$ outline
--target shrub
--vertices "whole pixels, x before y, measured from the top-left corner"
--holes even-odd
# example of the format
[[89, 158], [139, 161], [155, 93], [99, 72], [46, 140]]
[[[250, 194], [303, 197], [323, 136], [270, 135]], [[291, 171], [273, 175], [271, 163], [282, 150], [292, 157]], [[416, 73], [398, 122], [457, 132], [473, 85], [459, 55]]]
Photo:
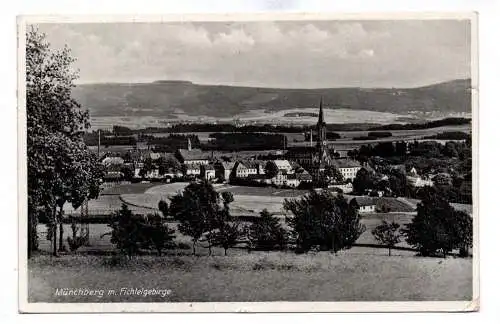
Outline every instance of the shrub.
[[284, 249], [286, 242], [286, 232], [279, 223], [278, 218], [274, 217], [265, 209], [260, 214], [259, 218], [255, 220], [253, 224], [248, 229], [248, 239], [251, 243], [252, 247], [259, 250], [263, 250]]
[[287, 219], [287, 223], [291, 226], [296, 237], [298, 250], [308, 252], [314, 245], [318, 245], [322, 250], [331, 250], [336, 253], [337, 251], [350, 248], [359, 237], [365, 230], [365, 227], [359, 223], [359, 215], [356, 206], [349, 204], [342, 194], [334, 196], [331, 192], [324, 190], [320, 192], [313, 191], [299, 199], [285, 200], [284, 205], [284, 209], [292, 213], [294, 217]]

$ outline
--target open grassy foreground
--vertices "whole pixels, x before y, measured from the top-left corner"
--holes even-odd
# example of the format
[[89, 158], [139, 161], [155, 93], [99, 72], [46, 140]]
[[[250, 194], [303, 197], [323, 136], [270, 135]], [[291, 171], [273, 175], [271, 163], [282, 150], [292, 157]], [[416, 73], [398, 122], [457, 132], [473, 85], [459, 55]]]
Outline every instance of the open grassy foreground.
[[[257, 252], [231, 251], [231, 256], [167, 256], [163, 257], [141, 256], [117, 265], [110, 256], [69, 255], [58, 258], [39, 255], [30, 260], [28, 266], [29, 302], [214, 302], [275, 301], [379, 301], [470, 300], [472, 295], [472, 259], [453, 259], [426, 258], [403, 255], [391, 256], [355, 253], [351, 250], [334, 255], [328, 252], [315, 254], [299, 255], [289, 252]], [[56, 296], [56, 288], [79, 288], [93, 290], [103, 290], [103, 296]], [[148, 296], [121, 294], [121, 288], [169, 290], [168, 294]]]

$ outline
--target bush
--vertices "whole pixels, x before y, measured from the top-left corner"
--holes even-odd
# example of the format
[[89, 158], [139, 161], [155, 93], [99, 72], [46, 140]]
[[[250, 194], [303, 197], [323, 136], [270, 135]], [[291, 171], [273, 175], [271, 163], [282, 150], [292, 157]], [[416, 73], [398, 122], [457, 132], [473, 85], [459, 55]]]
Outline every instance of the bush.
[[260, 217], [248, 228], [248, 239], [252, 248], [259, 250], [263, 250], [284, 249], [286, 245], [286, 232], [279, 223], [278, 218], [274, 217], [265, 209], [260, 213]]
[[353, 204], [349, 204], [342, 194], [334, 196], [331, 192], [324, 190], [320, 192], [313, 191], [299, 199], [285, 200], [284, 205], [284, 209], [292, 213], [295, 216], [286, 220], [291, 227], [297, 242], [297, 248], [305, 252], [309, 251], [315, 245], [319, 246], [321, 250], [331, 250], [336, 253], [337, 251], [350, 248], [364, 231], [366, 228], [359, 223], [359, 218], [358, 209]]

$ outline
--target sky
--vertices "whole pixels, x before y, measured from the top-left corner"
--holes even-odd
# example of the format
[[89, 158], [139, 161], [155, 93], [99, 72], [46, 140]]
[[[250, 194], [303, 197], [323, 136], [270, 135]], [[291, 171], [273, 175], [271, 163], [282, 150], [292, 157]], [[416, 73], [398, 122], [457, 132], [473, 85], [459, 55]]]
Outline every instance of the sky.
[[66, 43], [77, 60], [74, 65], [80, 72], [80, 83], [122, 82], [126, 83], [147, 82], [158, 80], [184, 80], [202, 84], [217, 84], [247, 86], [291, 88], [366, 87], [413, 87], [457, 79], [470, 77], [471, 45], [471, 28], [469, 20], [405, 20], [379, 21], [265, 21], [243, 22], [179, 22], [157, 23], [94, 23], [40, 24], [39, 29], [46, 34], [52, 48], [62, 48]]

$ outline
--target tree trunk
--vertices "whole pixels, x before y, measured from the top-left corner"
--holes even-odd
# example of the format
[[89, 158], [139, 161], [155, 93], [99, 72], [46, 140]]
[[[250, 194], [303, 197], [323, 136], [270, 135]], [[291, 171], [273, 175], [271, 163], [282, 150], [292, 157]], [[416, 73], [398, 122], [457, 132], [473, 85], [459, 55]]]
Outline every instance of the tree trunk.
[[27, 256], [29, 259], [32, 255], [32, 252], [37, 250], [38, 248], [37, 226], [37, 213], [32, 211], [28, 213], [28, 247]]
[[388, 248], [389, 252], [389, 256], [391, 256], [391, 247]]
[[224, 255], [227, 256], [227, 248], [224, 248]]
[[196, 255], [196, 242], [197, 241], [193, 240], [192, 247], [192, 255]]
[[57, 245], [57, 222], [56, 211], [56, 207], [54, 204], [52, 214], [52, 219], [53, 223], [51, 227], [52, 236], [52, 240], [53, 256], [58, 256]]
[[65, 251], [64, 240], [63, 241], [64, 235], [64, 230], [62, 218], [63, 212], [63, 208], [61, 205], [60, 207], [58, 221], [59, 219], [59, 251]]

